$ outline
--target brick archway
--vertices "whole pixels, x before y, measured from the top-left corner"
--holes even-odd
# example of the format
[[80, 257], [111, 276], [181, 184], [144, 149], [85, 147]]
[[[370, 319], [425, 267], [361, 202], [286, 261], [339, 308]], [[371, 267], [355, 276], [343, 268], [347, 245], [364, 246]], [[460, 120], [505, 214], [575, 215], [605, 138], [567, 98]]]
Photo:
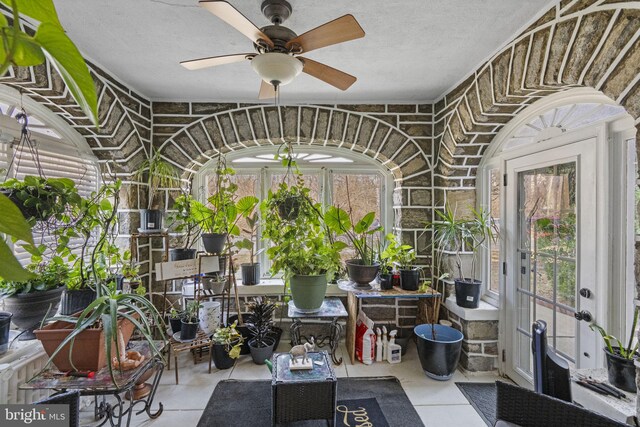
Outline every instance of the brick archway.
[[504, 125], [530, 104], [545, 96], [575, 87], [587, 86], [600, 91], [624, 107], [640, 127], [640, 9], [634, 4], [611, 1], [565, 1], [549, 11], [460, 85], [435, 104], [435, 130], [437, 151], [434, 179], [437, 186], [450, 189], [475, 187], [476, 170], [482, 156], [490, 143]]

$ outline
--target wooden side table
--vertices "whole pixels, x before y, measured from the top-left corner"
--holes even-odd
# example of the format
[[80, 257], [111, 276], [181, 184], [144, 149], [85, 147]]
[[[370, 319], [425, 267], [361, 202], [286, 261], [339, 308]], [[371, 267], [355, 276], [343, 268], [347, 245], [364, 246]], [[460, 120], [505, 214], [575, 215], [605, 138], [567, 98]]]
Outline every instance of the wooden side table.
[[311, 352], [307, 354], [313, 362], [313, 370], [299, 370], [291, 371], [289, 367], [290, 353], [275, 353], [272, 358], [272, 424], [285, 423], [307, 420], [324, 419], [328, 421], [330, 426], [334, 426], [337, 390], [337, 381], [327, 352]]
[[[419, 316], [424, 316], [423, 311], [428, 311], [427, 306], [431, 306], [432, 313], [437, 313], [439, 309], [441, 294], [430, 287], [427, 292], [409, 291], [394, 287], [393, 289], [384, 291], [378, 290], [348, 291], [347, 307], [348, 315], [346, 337], [346, 347], [352, 364], [355, 363], [355, 352], [356, 324], [358, 312], [361, 307], [361, 303], [362, 299], [369, 298], [381, 299], [382, 298], [405, 299], [418, 299], [419, 312]], [[423, 300], [432, 302], [432, 304], [428, 304], [421, 302]], [[419, 320], [425, 321], [423, 318]]]
[[[176, 384], [180, 384], [179, 383], [178, 354], [185, 351], [191, 351], [193, 355], [194, 363], [195, 364], [202, 360], [202, 350], [206, 348], [209, 362], [208, 373], [211, 373], [211, 354], [213, 345], [213, 341], [205, 332], [199, 329], [195, 339], [189, 342], [179, 342], [172, 337], [170, 341], [167, 359], [168, 363], [167, 368], [169, 371], [171, 368], [171, 351], [174, 355], [175, 375]], [[198, 357], [198, 351], [200, 354]]]
[[[311, 313], [306, 313], [297, 311], [292, 300], [289, 303], [288, 317], [293, 320], [290, 329], [291, 339], [294, 345], [302, 344], [302, 340], [309, 342], [312, 338], [317, 347], [323, 347], [327, 338], [329, 343], [331, 359], [336, 365], [342, 364], [342, 358], [337, 359], [335, 353], [337, 349], [342, 331], [342, 326], [338, 323], [339, 319], [347, 317], [348, 313], [339, 298], [326, 298], [319, 312]], [[328, 335], [316, 337], [312, 335], [308, 337], [301, 335], [300, 330], [303, 325], [302, 320], [318, 320], [331, 319]]]

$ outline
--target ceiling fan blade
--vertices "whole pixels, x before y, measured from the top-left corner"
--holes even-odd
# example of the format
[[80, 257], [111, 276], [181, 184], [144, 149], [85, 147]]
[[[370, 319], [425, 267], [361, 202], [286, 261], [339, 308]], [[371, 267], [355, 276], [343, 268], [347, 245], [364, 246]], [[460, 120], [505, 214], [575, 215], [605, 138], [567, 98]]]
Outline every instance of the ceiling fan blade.
[[317, 27], [290, 40], [286, 45], [287, 48], [293, 48], [300, 47], [304, 53], [320, 48], [364, 37], [365, 33], [355, 18], [352, 15], [348, 14]]
[[238, 62], [242, 61], [256, 55], [253, 53], [245, 53], [243, 54], [227, 55], [221, 56], [209, 57], [191, 60], [184, 61], [180, 62], [182, 66], [190, 70], [197, 70], [210, 67], [227, 64]]
[[298, 57], [304, 61], [304, 66], [302, 71], [335, 87], [344, 91], [350, 87], [357, 79], [356, 77], [321, 63], [306, 58]]
[[259, 99], [271, 99], [276, 97], [276, 92], [274, 86], [268, 83], [263, 80], [261, 80], [261, 84], [259, 94]]
[[240, 12], [226, 1], [212, 0], [200, 0], [199, 5], [206, 9], [250, 39], [255, 43], [263, 39], [270, 47], [274, 46], [273, 41]]

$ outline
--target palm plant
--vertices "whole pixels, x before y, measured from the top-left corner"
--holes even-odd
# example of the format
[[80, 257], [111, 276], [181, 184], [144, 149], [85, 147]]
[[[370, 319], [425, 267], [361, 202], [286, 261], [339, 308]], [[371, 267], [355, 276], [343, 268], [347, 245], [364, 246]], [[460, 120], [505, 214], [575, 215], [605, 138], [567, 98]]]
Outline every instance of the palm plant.
[[180, 186], [180, 180], [177, 168], [163, 158], [160, 152], [154, 149], [151, 153], [150, 157], [143, 161], [138, 168], [134, 176], [136, 180], [147, 184], [148, 188], [148, 209], [150, 210], [154, 207], [154, 203], [157, 193], [160, 188], [175, 188]]

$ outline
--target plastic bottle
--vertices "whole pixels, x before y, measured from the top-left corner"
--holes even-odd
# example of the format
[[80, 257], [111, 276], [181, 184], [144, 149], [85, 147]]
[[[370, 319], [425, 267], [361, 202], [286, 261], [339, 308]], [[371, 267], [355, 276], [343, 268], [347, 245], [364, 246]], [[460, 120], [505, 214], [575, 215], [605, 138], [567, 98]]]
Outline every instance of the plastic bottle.
[[380, 328], [376, 328], [376, 337], [377, 335], [376, 344], [376, 362], [380, 362], [384, 360], [383, 357], [383, 353], [382, 334]]
[[395, 343], [395, 338], [398, 330], [394, 330], [389, 333], [389, 342], [387, 346], [387, 361], [392, 364], [399, 363], [401, 362], [401, 346]]
[[387, 332], [386, 326], [382, 326], [382, 360], [387, 360], [387, 351], [388, 347]]

